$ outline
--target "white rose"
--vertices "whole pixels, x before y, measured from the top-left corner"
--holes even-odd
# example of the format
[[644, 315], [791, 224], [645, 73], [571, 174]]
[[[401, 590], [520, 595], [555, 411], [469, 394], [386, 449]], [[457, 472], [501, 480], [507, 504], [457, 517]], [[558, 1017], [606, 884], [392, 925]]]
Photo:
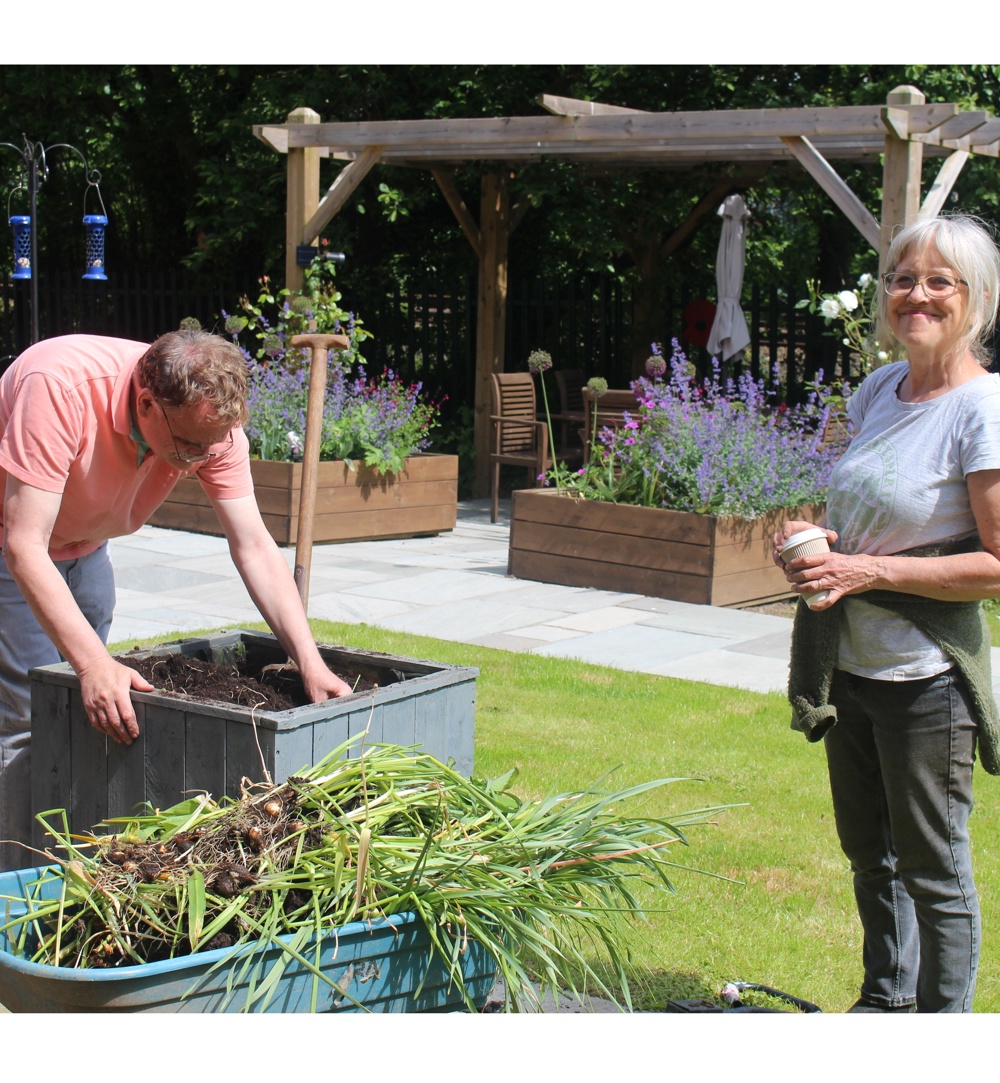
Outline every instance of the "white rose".
[[834, 298], [827, 298], [820, 304], [820, 312], [826, 318], [830, 319], [835, 318], [839, 315], [841, 306], [839, 301]]
[[845, 310], [849, 312], [853, 311], [858, 307], [859, 303], [858, 297], [853, 291], [845, 290], [838, 294], [839, 301]]
[[865, 290], [871, 286], [874, 280], [872, 274], [865, 273], [860, 276], [857, 285], [858, 289]]

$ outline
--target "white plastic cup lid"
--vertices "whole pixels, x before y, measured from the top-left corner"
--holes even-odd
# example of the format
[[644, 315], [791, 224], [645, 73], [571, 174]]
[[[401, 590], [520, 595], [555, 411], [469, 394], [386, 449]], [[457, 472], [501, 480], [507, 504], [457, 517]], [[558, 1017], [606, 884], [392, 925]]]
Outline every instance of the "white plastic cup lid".
[[796, 533], [787, 539], [782, 547], [782, 551], [796, 545], [809, 541], [820, 539], [827, 540], [827, 534], [823, 529], [816, 527], [811, 527], [807, 529]]

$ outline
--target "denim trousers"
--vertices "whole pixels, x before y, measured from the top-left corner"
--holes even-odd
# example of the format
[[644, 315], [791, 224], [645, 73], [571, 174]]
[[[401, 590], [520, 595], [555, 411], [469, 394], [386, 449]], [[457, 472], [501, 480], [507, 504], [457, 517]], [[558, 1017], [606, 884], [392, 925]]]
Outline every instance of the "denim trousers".
[[971, 1012], [980, 948], [980, 911], [972, 873], [968, 826], [971, 809], [976, 726], [966, 686], [955, 670], [927, 678], [901, 682], [874, 680], [836, 671], [829, 699], [838, 709], [838, 721], [824, 737], [838, 836], [852, 869], [857, 906], [863, 930], [863, 999], [884, 1007], [915, 1004], [919, 1012]]
[[[10, 574], [5, 560], [0, 554], [0, 871], [31, 866], [37, 863], [38, 855], [12, 842], [30, 844], [34, 811], [31, 805], [30, 734], [31, 715], [29, 671], [32, 667], [56, 663], [62, 660], [57, 649], [42, 629]], [[86, 557], [54, 563], [88, 621], [106, 644], [115, 604], [115, 584], [107, 543]]]

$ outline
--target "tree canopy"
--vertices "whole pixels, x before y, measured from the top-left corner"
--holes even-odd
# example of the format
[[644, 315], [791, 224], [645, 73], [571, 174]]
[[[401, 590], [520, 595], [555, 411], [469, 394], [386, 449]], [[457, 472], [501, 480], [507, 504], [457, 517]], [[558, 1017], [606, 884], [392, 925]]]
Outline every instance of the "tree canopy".
[[[81, 149], [102, 175], [101, 191], [111, 219], [107, 240], [109, 266], [180, 268], [220, 275], [248, 269], [280, 275], [284, 234], [284, 160], [252, 136], [253, 123], [282, 123], [293, 108], [307, 105], [328, 121], [538, 115], [537, 95], [548, 93], [650, 110], [694, 110], [882, 103], [893, 86], [913, 83], [928, 97], [995, 112], [1000, 98], [1000, 66], [810, 65], [306, 65], [260, 66], [165, 65], [9, 66], [0, 69], [0, 141], [20, 144], [22, 136], [49, 146], [65, 141]], [[655, 276], [660, 288], [677, 276], [712, 273], [719, 231], [701, 228], [675, 259], [657, 259], [663, 243], [719, 179], [718, 169], [610, 171], [552, 161], [526, 167], [515, 179], [513, 195], [531, 202], [527, 224], [511, 237], [511, 263], [518, 273], [564, 280], [584, 272], [611, 272], [626, 279]], [[472, 272], [475, 260], [430, 175], [422, 170], [375, 168], [325, 231], [332, 247], [348, 252], [352, 273], [370, 281]], [[753, 216], [748, 238], [748, 282], [818, 278], [833, 289], [872, 269], [873, 254], [824, 193], [795, 165], [769, 169], [743, 191]], [[38, 199], [38, 222], [43, 258], [71, 262], [82, 242], [83, 169], [71, 153], [52, 151], [49, 177]], [[957, 186], [958, 207], [992, 220], [998, 211], [997, 165], [992, 158], [969, 162]], [[879, 169], [860, 166], [843, 170], [844, 178], [871, 209], [879, 206]], [[13, 213], [24, 213], [24, 192], [15, 191], [18, 156], [0, 147], [0, 171]], [[478, 202], [478, 167], [472, 162], [456, 179], [473, 208]], [[324, 160], [321, 183], [328, 184], [340, 166]], [[937, 167], [927, 163], [925, 186]]]

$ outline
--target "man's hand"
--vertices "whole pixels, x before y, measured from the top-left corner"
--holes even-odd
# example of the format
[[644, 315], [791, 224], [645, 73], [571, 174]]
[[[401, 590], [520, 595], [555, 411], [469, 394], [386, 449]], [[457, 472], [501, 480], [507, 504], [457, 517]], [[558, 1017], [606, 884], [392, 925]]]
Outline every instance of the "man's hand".
[[82, 701], [89, 720], [94, 728], [110, 737], [118, 743], [128, 745], [138, 736], [139, 730], [129, 693], [131, 689], [148, 692], [154, 690], [154, 686], [147, 681], [137, 671], [116, 662], [110, 655], [106, 654], [77, 669], [77, 675], [80, 681]]
[[353, 688], [322, 664], [307, 673], [301, 672], [305, 692], [311, 702], [320, 702], [330, 698], [337, 698], [352, 694]]

